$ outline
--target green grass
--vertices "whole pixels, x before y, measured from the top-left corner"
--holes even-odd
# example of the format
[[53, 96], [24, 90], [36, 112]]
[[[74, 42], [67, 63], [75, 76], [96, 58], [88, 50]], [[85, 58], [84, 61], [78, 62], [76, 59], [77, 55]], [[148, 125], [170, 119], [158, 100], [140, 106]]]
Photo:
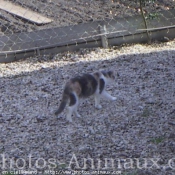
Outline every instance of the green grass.
[[8, 172], [4, 174], [2, 175], [15, 175], [12, 173]]
[[61, 164], [57, 167], [60, 169], [64, 169], [68, 166], [64, 163], [62, 164]]
[[148, 108], [144, 108], [142, 115], [142, 117], [149, 117], [151, 114], [151, 110]]
[[152, 20], [155, 19], [159, 19], [160, 15], [161, 14], [156, 12], [154, 13], [149, 13], [146, 17], [146, 19]]
[[164, 141], [164, 138], [162, 137], [155, 137], [157, 138], [152, 138], [150, 141], [155, 144], [158, 144]]

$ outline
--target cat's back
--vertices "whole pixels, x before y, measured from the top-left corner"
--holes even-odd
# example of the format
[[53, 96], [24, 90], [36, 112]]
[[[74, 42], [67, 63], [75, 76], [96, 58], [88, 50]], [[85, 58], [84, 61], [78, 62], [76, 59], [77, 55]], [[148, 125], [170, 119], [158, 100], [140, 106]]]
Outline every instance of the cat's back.
[[95, 77], [91, 74], [84, 74], [80, 76], [77, 76], [73, 78], [69, 81], [71, 81], [71, 83], [76, 84], [78, 83], [81, 89], [81, 91], [80, 96], [83, 97], [87, 97], [95, 93], [96, 90], [98, 85], [98, 82]]

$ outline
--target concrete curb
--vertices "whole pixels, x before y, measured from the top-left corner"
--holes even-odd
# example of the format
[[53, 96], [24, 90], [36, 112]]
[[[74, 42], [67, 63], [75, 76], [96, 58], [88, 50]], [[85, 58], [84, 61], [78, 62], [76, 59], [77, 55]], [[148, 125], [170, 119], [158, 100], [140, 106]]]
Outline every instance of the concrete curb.
[[[110, 20], [100, 21], [59, 28], [45, 29], [46, 30], [35, 31], [28, 33], [18, 33], [8, 36], [0, 36], [0, 63], [6, 63], [18, 60], [22, 58], [33, 56], [37, 54], [54, 54], [59, 52], [68, 51], [74, 51], [82, 48], [99, 47], [103, 46], [104, 47], [124, 44], [125, 43], [140, 43], [147, 42], [148, 40], [144, 27], [143, 18], [140, 16], [135, 16], [133, 17], [121, 18], [117, 18]], [[175, 9], [167, 11], [163, 11], [159, 13], [158, 18], [152, 19], [147, 20], [148, 29], [151, 40], [155, 40], [164, 41], [175, 38]]]

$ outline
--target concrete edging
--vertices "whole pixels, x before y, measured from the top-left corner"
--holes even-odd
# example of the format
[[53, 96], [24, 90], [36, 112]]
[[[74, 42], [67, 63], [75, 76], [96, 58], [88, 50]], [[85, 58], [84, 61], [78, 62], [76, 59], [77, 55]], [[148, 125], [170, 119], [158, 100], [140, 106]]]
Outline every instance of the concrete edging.
[[[0, 36], [0, 63], [6, 63], [18, 60], [22, 58], [33, 56], [37, 54], [37, 52], [41, 54], [49, 54], [61, 52], [66, 51], [73, 51], [77, 50], [81, 48], [99, 47], [103, 46], [104, 47], [116, 45], [120, 45], [126, 43], [140, 43], [147, 42], [148, 40], [144, 27], [143, 18], [140, 16], [133, 17], [121, 18], [117, 18], [107, 21], [108, 20], [102, 21], [93, 22], [77, 25], [58, 28], [47, 29], [39, 31], [35, 31], [28, 33], [18, 33], [8, 36]], [[151, 40], [155, 40], [164, 41], [175, 38], [175, 9], [167, 11], [161, 11], [157, 19], [147, 20], [148, 29]]]

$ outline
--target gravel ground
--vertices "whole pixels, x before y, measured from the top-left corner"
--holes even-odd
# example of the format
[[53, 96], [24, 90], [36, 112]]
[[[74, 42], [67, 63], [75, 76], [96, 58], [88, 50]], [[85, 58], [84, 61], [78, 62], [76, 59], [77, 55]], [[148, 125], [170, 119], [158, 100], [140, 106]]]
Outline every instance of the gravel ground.
[[[165, 43], [155, 43], [151, 45], [140, 45], [140, 44], [103, 49], [99, 48], [93, 49], [83, 49], [78, 52], [72, 53], [67, 52], [56, 55], [52, 58], [46, 55], [39, 58], [31, 58], [7, 64], [1, 64], [0, 71], [0, 87], [1, 91], [0, 106], [0, 153], [5, 155], [7, 159], [6, 167], [9, 168], [10, 164], [10, 158], [14, 158], [13, 161], [23, 158], [28, 160], [28, 156], [32, 154], [32, 167], [35, 167], [37, 159], [44, 158], [47, 162], [45, 169], [48, 169], [48, 160], [52, 158], [58, 160], [57, 165], [57, 169], [67, 169], [70, 162], [76, 156], [78, 162], [83, 168], [83, 158], [90, 158], [94, 159], [96, 169], [98, 160], [102, 161], [101, 168], [105, 166], [104, 159], [109, 158], [115, 160], [115, 168], [126, 175], [173, 175], [175, 167], [173, 163], [175, 148], [175, 123], [174, 119], [175, 111], [174, 74], [175, 66], [175, 41]], [[79, 108], [79, 113], [83, 116], [80, 118], [73, 117], [73, 123], [68, 123], [65, 118], [66, 109], [58, 118], [52, 114], [58, 107], [65, 82], [71, 77], [79, 73], [95, 71], [99, 69], [114, 69], [117, 75], [116, 82], [107, 88], [110, 93], [117, 97], [117, 101], [113, 102], [106, 101], [102, 101], [103, 109], [97, 111], [94, 107], [94, 101], [92, 97], [82, 101]], [[147, 168], [139, 169], [136, 162], [125, 165], [129, 161], [138, 159], [143, 162], [145, 159], [151, 160], [152, 158], [159, 159], [157, 167], [150, 161], [148, 163]], [[91, 166], [87, 164], [87, 170], [94, 170]], [[118, 166], [117, 160], [121, 160], [121, 167]], [[18, 165], [22, 166], [23, 164], [18, 161]]]
[[[73, 25], [80, 23], [107, 19], [107, 18], [111, 19], [115, 17], [120, 17], [131, 16], [135, 15], [140, 14], [139, 4], [138, 1], [128, 0], [70, 0], [9, 0], [9, 1], [19, 5], [27, 9], [25, 10], [30, 9], [54, 20], [52, 23], [46, 25], [40, 26], [35, 25], [12, 15], [1, 10], [0, 11], [0, 17], [1, 31], [0, 35], [3, 35], [5, 33], [9, 33], [25, 31], [31, 32], [30, 31], [48, 28], [56, 27], [60, 27], [64, 26]], [[147, 3], [144, 8], [145, 14], [153, 13], [157, 12], [161, 10], [167, 10], [175, 7], [175, 0], [158, 0], [154, 6], [152, 3]]]

